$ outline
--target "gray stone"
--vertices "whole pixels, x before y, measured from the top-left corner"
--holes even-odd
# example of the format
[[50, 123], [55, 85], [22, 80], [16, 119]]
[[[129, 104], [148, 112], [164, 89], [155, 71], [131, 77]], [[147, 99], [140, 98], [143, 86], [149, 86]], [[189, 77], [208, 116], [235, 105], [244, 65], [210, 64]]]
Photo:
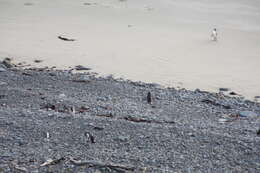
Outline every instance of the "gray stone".
[[7, 70], [4, 68], [0, 67], [0, 72], [5, 72]]
[[75, 67], [75, 70], [79, 70], [77, 71], [84, 70], [91, 70], [91, 68], [85, 67], [81, 65], [79, 65]]
[[72, 80], [75, 82], [80, 82], [87, 83], [91, 81], [90, 77], [86, 75], [82, 75], [76, 79]]
[[40, 63], [44, 60], [39, 60], [37, 59], [33, 61], [36, 63]]
[[61, 94], [59, 94], [59, 98], [65, 98], [67, 96], [63, 93]]
[[127, 142], [129, 140], [129, 136], [123, 136], [122, 135], [115, 137], [114, 140], [121, 142]]
[[14, 66], [9, 59], [5, 59], [2, 63], [6, 68], [12, 68]]
[[239, 114], [239, 116], [244, 117], [257, 117], [258, 116], [255, 112], [249, 111], [240, 111]]
[[228, 120], [224, 118], [220, 118], [218, 121], [221, 123], [224, 123], [228, 121]]
[[232, 95], [239, 95], [235, 92], [233, 91], [228, 94]]
[[219, 88], [219, 91], [229, 91], [231, 89], [227, 88]]

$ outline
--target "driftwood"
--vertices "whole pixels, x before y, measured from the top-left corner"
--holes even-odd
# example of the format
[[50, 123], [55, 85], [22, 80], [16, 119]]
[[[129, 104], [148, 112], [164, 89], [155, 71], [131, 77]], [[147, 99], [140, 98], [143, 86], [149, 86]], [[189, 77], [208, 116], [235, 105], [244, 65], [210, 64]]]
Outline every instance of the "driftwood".
[[222, 107], [226, 109], [230, 109], [232, 108], [228, 105], [221, 104], [209, 99], [204, 99], [200, 101], [207, 104], [213, 104], [211, 105]]
[[22, 166], [17, 165], [17, 163], [13, 162], [11, 162], [9, 166], [9, 167], [14, 169], [15, 172], [19, 171], [20, 172], [26, 173], [29, 171], [24, 167], [20, 167]]
[[75, 41], [75, 39], [70, 39], [62, 36], [58, 36], [58, 38], [64, 41]]
[[173, 124], [176, 122], [172, 121], [164, 121], [150, 120], [145, 119], [141, 118], [139, 118], [128, 116], [129, 117], [125, 117], [122, 119], [129, 121], [139, 123], [150, 123], [161, 124], [165, 124], [163, 123], [168, 124]]
[[81, 160], [76, 160], [71, 157], [70, 158], [69, 160], [75, 165], [79, 166], [86, 165], [90, 167], [107, 168], [112, 169], [110, 170], [121, 171], [135, 171], [137, 168], [133, 166], [128, 165], [124, 165], [111, 163], [104, 163], [99, 161], [89, 160], [79, 161]]
[[104, 117], [113, 118], [114, 117], [112, 113], [107, 113], [109, 114], [98, 114], [95, 116]]
[[61, 158], [53, 160], [54, 159], [48, 159], [47, 161], [40, 165], [40, 167], [51, 165], [57, 164], [61, 162], [62, 160], [66, 160], [64, 159], [66, 158], [62, 157]]

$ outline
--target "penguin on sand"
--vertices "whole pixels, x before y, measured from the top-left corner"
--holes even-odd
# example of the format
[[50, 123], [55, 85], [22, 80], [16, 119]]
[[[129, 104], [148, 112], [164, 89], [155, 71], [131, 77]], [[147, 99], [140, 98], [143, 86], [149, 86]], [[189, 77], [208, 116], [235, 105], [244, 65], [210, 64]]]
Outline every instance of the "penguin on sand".
[[217, 37], [218, 35], [217, 30], [218, 29], [214, 28], [211, 34], [212, 41], [217, 41]]

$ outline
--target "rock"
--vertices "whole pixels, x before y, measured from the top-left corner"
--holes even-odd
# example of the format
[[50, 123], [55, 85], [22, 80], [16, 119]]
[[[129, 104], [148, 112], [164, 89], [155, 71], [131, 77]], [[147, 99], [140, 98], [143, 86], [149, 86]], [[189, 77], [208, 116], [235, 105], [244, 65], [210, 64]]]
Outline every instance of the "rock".
[[229, 91], [231, 89], [227, 88], [219, 88], [219, 91]]
[[7, 70], [4, 68], [0, 67], [0, 72], [5, 72]]
[[257, 135], [260, 136], [260, 128], [257, 132]]
[[100, 131], [105, 129], [102, 127], [94, 126], [93, 129], [95, 130], [97, 130]]
[[228, 120], [224, 118], [220, 118], [218, 121], [221, 123], [224, 123], [228, 121]]
[[84, 82], [82, 83], [86, 82], [86, 83], [91, 81], [89, 77], [85, 75], [81, 75], [83, 76], [78, 77], [78, 79], [71, 80], [74, 82]]
[[118, 136], [115, 138], [113, 139], [120, 142], [127, 142], [129, 140], [129, 136], [120, 136], [122, 135]]
[[5, 82], [0, 82], [0, 86], [7, 85], [7, 83]]
[[8, 58], [7, 58], [3, 60], [2, 64], [7, 68], [11, 68], [15, 65], [12, 64], [10, 59]]
[[63, 92], [61, 95], [60, 93], [58, 97], [61, 98], [65, 98], [66, 96]]
[[0, 99], [2, 99], [6, 97], [6, 95], [2, 94], [0, 94]]
[[35, 63], [40, 63], [44, 60], [34, 60]]
[[238, 113], [240, 117], [257, 117], [258, 116], [255, 112], [249, 111], [241, 111]]
[[228, 93], [231, 95], [239, 95], [237, 93], [232, 91], [233, 92]]
[[62, 36], [58, 36], [58, 38], [64, 41], [75, 41], [75, 39], [65, 38], [67, 37]]
[[75, 66], [75, 70], [79, 71], [84, 70], [91, 70], [91, 68], [85, 67], [81, 65], [77, 65], [79, 66]]
[[93, 5], [90, 3], [84, 3], [84, 5]]

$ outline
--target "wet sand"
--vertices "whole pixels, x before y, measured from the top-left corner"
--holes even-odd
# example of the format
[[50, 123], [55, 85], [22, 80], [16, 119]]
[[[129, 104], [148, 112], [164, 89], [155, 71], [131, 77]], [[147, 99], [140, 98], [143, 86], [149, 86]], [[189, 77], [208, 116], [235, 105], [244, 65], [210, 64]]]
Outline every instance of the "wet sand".
[[[47, 1], [40, 0], [30, 1], [0, 0], [0, 58], [11, 57], [18, 62], [24, 61], [34, 66], [56, 66], [60, 68], [66, 68], [81, 64], [87, 66], [102, 75], [112, 74], [116, 76], [137, 81], [154, 82], [167, 86], [182, 87], [190, 89], [198, 88], [210, 91], [217, 91], [219, 87], [226, 87], [249, 98], [259, 95], [260, 77], [260, 1], [219, 1], [215, 0], [211, 1], [202, 0], [194, 2], [190, 0], [180, 1], [167, 0], [160, 2], [153, 0], [136, 0], [120, 1], [116, 0], [76, 1], [63, 0]], [[215, 26], [219, 31], [219, 42], [210, 42], [210, 32]], [[66, 42], [57, 38], [60, 34], [77, 40], [72, 42]], [[43, 59], [42, 63], [36, 64], [32, 62], [36, 59]]]

